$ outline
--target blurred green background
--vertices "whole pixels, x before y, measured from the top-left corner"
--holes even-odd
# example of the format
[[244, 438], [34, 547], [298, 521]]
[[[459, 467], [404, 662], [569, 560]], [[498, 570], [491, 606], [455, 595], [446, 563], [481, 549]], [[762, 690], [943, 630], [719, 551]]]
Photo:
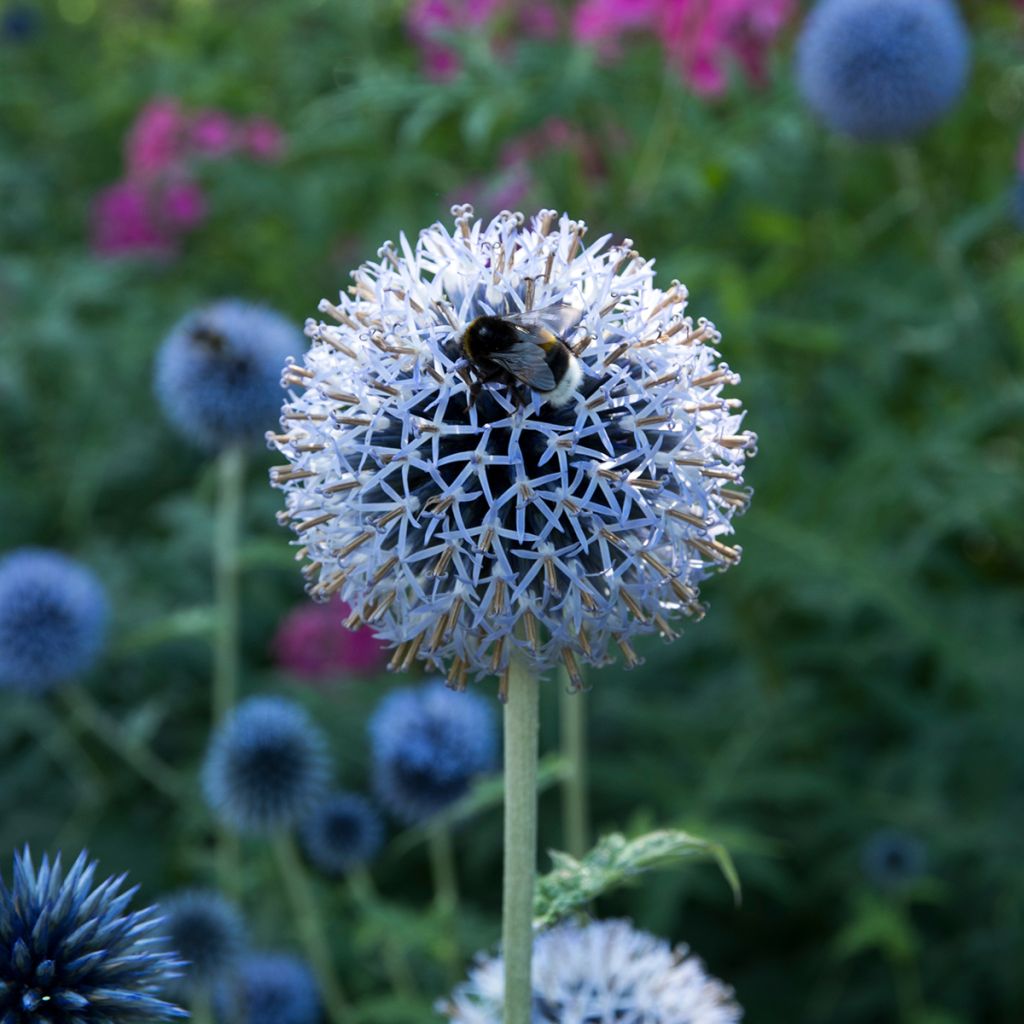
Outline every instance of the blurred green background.
[[[595, 831], [679, 825], [727, 844], [744, 883], [741, 907], [710, 864], [657, 874], [596, 908], [693, 947], [732, 986], [752, 1023], [1024, 1021], [1024, 381], [1024, 248], [1007, 206], [1024, 101], [1020, 22], [1010, 3], [968, 3], [975, 63], [965, 100], [912, 147], [863, 146], [829, 135], [800, 104], [790, 68], [797, 12], [771, 52], [764, 88], [734, 75], [722, 97], [704, 98], [684, 83], [651, 38], [637, 37], [610, 60], [565, 38], [528, 38], [500, 13], [490, 28], [450, 40], [461, 69], [443, 82], [426, 74], [402, 4], [322, 0], [65, 0], [30, 7], [30, 27], [0, 40], [0, 551], [35, 543], [80, 556], [110, 588], [115, 616], [109, 650], [86, 687], [109, 720], [88, 722], [68, 701], [2, 695], [0, 721], [0, 858], [27, 841], [40, 850], [89, 848], [109, 872], [129, 870], [149, 897], [210, 877], [211, 826], [195, 777], [208, 738], [213, 465], [165, 426], [151, 389], [153, 355], [166, 330], [194, 304], [227, 294], [268, 302], [301, 324], [383, 240], [445, 218], [452, 201], [471, 201], [487, 217], [511, 194], [520, 210], [551, 206], [623, 237], [690, 288], [692, 313], [715, 320], [760, 445], [747, 477], [757, 494], [737, 528], [743, 565], [704, 586], [710, 614], [671, 647], [650, 641], [642, 669], [594, 673], [588, 704]], [[280, 125], [285, 147], [277, 159], [207, 158], [191, 168], [206, 215], [163, 253], [98, 254], [93, 243], [96, 196], [124, 175], [124, 140], [140, 110], [155, 99]], [[381, 898], [362, 911], [325, 885], [336, 959], [366, 1021], [423, 1021], [451, 983], [424, 850], [391, 848], [372, 866]], [[243, 588], [244, 690], [295, 695], [331, 730], [341, 782], [366, 786], [365, 717], [393, 678], [311, 689], [275, 667], [267, 637], [303, 595], [287, 533], [273, 521], [281, 499], [266, 483], [271, 456], [258, 453], [248, 464]], [[500, 811], [491, 809], [460, 828], [457, 841], [463, 898], [457, 939], [462, 960], [496, 940], [500, 895]], [[259, 945], [290, 945], [295, 933], [264, 848], [245, 847], [245, 907]], [[886, 883], [864, 867], [866, 843], [892, 829], [925, 854], [920, 869]], [[419, 997], [392, 995], [374, 953], [395, 937], [411, 951]], [[172, 802], [153, 785], [151, 756], [180, 774], [189, 798]], [[542, 797], [542, 846], [561, 846], [557, 790]], [[543, 742], [557, 744], [555, 683], [551, 682]]]

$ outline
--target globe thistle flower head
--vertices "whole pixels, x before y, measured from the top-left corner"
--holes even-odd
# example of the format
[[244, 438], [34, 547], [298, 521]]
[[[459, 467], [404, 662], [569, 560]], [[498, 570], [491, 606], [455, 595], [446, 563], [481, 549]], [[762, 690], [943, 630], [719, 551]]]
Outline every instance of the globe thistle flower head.
[[213, 450], [235, 443], [255, 443], [278, 415], [282, 396], [279, 378], [286, 359], [302, 351], [302, 335], [282, 316], [272, 310], [236, 299], [225, 299], [189, 313], [172, 329], [159, 350], [155, 371], [155, 392], [167, 418], [178, 432], [202, 448]]
[[136, 888], [124, 889], [125, 875], [94, 884], [96, 866], [83, 852], [65, 874], [60, 856], [51, 861], [45, 855], [37, 870], [27, 849], [15, 858], [11, 888], [0, 877], [0, 1020], [7, 1024], [144, 1024], [188, 1016], [185, 1012], [156, 995], [178, 976], [180, 964], [163, 946], [156, 909], [128, 910]]
[[316, 869], [326, 875], [339, 876], [372, 859], [383, 843], [384, 831], [379, 814], [368, 800], [358, 794], [336, 791], [320, 801], [302, 821], [299, 826], [299, 838], [307, 858]]
[[868, 837], [861, 849], [861, 864], [863, 872], [868, 881], [882, 889], [897, 889], [919, 878], [925, 872], [927, 859], [925, 846], [920, 839], [900, 829], [880, 829]]
[[241, 913], [236, 906], [215, 891], [192, 889], [174, 894], [160, 903], [159, 909], [163, 917], [162, 931], [167, 935], [167, 944], [185, 964], [181, 988], [207, 988], [220, 976], [234, 968], [245, 946], [245, 925]]
[[372, 752], [374, 791], [381, 803], [403, 824], [411, 825], [435, 815], [467, 792], [473, 779], [493, 768], [496, 752], [495, 725], [491, 705], [478, 695], [453, 693], [439, 680], [424, 686], [394, 690], [380, 702], [369, 723]]
[[41, 693], [88, 670], [94, 662], [102, 647], [108, 615], [108, 602], [103, 588], [91, 571], [76, 561], [56, 551], [22, 547], [0, 560], [0, 688]]
[[[610, 921], [581, 924], [567, 923], [535, 937], [533, 960], [533, 1024], [734, 1024], [743, 1017], [730, 989], [706, 973], [701, 961], [690, 954], [686, 946], [671, 947], [667, 942], [633, 928], [628, 921]], [[501, 1024], [505, 987], [502, 958], [480, 957], [466, 982], [457, 987], [449, 1003], [437, 1008], [456, 1024]]]
[[319, 1024], [321, 1017], [320, 1001], [314, 977], [310, 969], [304, 961], [287, 954], [255, 953], [244, 958], [234, 978], [219, 987], [214, 1002], [218, 1024]]
[[324, 792], [329, 774], [325, 740], [301, 706], [282, 698], [254, 697], [242, 702], [216, 731], [206, 755], [202, 778], [205, 797], [213, 812], [228, 825], [242, 832], [259, 834], [293, 826], [313, 808]]
[[[687, 291], [675, 281], [665, 291], [653, 287], [654, 268], [625, 242], [609, 247], [609, 235], [585, 245], [586, 225], [545, 209], [529, 221], [506, 210], [485, 224], [457, 206], [454, 232], [437, 223], [396, 247], [389, 243], [353, 274], [354, 284], [336, 303], [320, 303], [337, 324], [306, 322], [313, 348], [285, 371], [284, 432], [267, 436], [288, 462], [272, 472], [287, 501], [280, 518], [294, 527], [314, 598], [337, 593], [355, 609], [349, 625], [368, 623], [396, 649], [390, 665], [405, 669], [421, 658], [461, 689], [470, 674], [497, 674], [505, 687], [513, 649], [539, 673], [562, 661], [579, 685], [578, 659], [602, 665], [614, 643], [629, 666], [639, 663], [631, 641], [642, 632], [674, 637], [673, 615], [700, 616], [699, 584], [709, 573], [736, 564], [741, 550], [727, 543], [733, 515], [748, 504], [741, 474], [754, 444], [737, 401], [722, 393], [739, 378], [718, 358], [715, 326], [686, 315]], [[464, 356], [460, 339], [480, 315], [527, 314], [556, 303], [578, 311], [578, 323], [563, 334], [582, 374], [578, 390], [559, 405], [507, 380], [482, 381], [479, 368]]]
[[970, 41], [955, 0], [820, 0], [807, 17], [797, 48], [797, 79], [805, 100], [833, 130], [864, 140], [899, 140], [917, 135], [944, 114], [958, 98], [966, 83], [970, 61]]

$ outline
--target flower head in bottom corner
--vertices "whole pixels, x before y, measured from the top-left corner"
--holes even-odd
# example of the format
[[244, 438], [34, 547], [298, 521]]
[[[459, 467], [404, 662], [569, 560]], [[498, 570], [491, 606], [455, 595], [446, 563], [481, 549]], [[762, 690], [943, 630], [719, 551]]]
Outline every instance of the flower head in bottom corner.
[[219, 985], [214, 998], [214, 1012], [218, 1024], [319, 1024], [321, 1017], [321, 1005], [315, 978], [306, 962], [292, 955], [276, 953], [252, 953], [243, 960], [234, 976]]
[[215, 891], [199, 889], [189, 889], [173, 893], [159, 903], [159, 910], [164, 919], [162, 928], [169, 946], [186, 964], [181, 981], [177, 987], [182, 989], [207, 988], [219, 977], [233, 969], [245, 948], [246, 930], [242, 914], [234, 904]]
[[[670, 943], [635, 929], [628, 921], [614, 920], [584, 924], [566, 923], [535, 937], [533, 963], [533, 1024], [736, 1024], [743, 1014], [728, 986], [707, 974], [702, 963], [684, 946], [671, 947]], [[504, 999], [503, 960], [499, 957], [480, 957], [468, 978], [438, 1010], [456, 1024], [501, 1024]]]
[[60, 856], [51, 861], [45, 856], [36, 868], [27, 849], [15, 857], [12, 883], [9, 888], [0, 877], [0, 1020], [7, 1024], [151, 1024], [188, 1016], [183, 1010], [157, 997], [179, 976], [182, 965], [166, 947], [157, 909], [128, 910], [135, 888], [123, 890], [125, 875], [94, 884], [96, 866], [83, 852], [65, 874]]

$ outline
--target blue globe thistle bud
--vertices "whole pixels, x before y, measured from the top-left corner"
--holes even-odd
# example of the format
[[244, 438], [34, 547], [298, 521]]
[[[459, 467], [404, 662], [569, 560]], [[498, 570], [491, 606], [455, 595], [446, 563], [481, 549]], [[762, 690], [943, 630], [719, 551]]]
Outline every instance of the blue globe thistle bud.
[[227, 298], [189, 313], [177, 324], [163, 342], [156, 360], [155, 387], [157, 396], [169, 421], [181, 434], [205, 449], [217, 449], [233, 443], [257, 443], [279, 414], [282, 395], [280, 377], [287, 358], [299, 355], [304, 347], [301, 333], [283, 316], [267, 308]]
[[63, 554], [43, 549], [23, 548], [8, 555], [0, 561], [0, 687], [39, 693], [90, 669], [102, 646], [109, 611], [104, 589], [91, 571]]
[[372, 752], [374, 791], [381, 803], [403, 824], [410, 825], [431, 817], [465, 794], [475, 777], [493, 768], [496, 750], [494, 717], [489, 702], [474, 694], [452, 692], [440, 680], [424, 686], [394, 690], [380, 702], [369, 723]]
[[[631, 240], [609, 246], [610, 235], [585, 244], [586, 224], [544, 209], [531, 219], [505, 210], [487, 224], [465, 206], [453, 208], [454, 231], [438, 222], [397, 246], [389, 242], [353, 273], [354, 285], [320, 309], [337, 323], [306, 322], [312, 349], [285, 370], [284, 432], [267, 436], [288, 462], [273, 469], [273, 481], [286, 492], [281, 521], [293, 525], [313, 597], [324, 600], [335, 593], [353, 609], [348, 626], [367, 624], [396, 649], [390, 665], [404, 670], [420, 658], [461, 689], [472, 675], [496, 675], [505, 689], [513, 655], [538, 674], [563, 663], [576, 686], [582, 685], [578, 661], [604, 665], [614, 644], [630, 667], [641, 661], [630, 641], [639, 634], [676, 635], [670, 619], [703, 615], [698, 587], [709, 575], [737, 564], [742, 551], [729, 543], [733, 517], [749, 503], [742, 472], [757, 440], [745, 427], [741, 403], [726, 393], [740, 378], [718, 355], [715, 325], [687, 314], [688, 292], [678, 281], [657, 289], [653, 264], [633, 250]], [[466, 339], [482, 317], [527, 325], [505, 354], [520, 376], [470, 352]]]
[[96, 866], [83, 851], [65, 876], [59, 855], [52, 863], [45, 855], [37, 871], [27, 849], [15, 858], [11, 888], [0, 877], [0, 1020], [5, 1024], [145, 1024], [188, 1016], [184, 1011], [162, 1000], [156, 995], [178, 976], [180, 964], [161, 944], [160, 920], [154, 908], [128, 912], [135, 888], [122, 891], [125, 875], [94, 885]]
[[343, 792], [335, 792], [322, 799], [299, 824], [299, 837], [306, 856], [316, 869], [328, 875], [341, 875], [370, 860], [381, 847], [384, 831], [379, 814], [370, 802], [358, 794]]
[[864, 140], [897, 140], [914, 136], [929, 126], [951, 107], [964, 88], [970, 64], [970, 45], [967, 31], [954, 0], [820, 0], [807, 17], [797, 48], [797, 77], [805, 100], [833, 130]]
[[868, 881], [882, 889], [897, 889], [921, 876], [926, 869], [926, 849], [920, 839], [902, 830], [889, 828], [879, 830], [868, 837], [861, 850], [861, 868]]
[[251, 833], [265, 833], [293, 826], [313, 808], [324, 792], [329, 776], [326, 741], [300, 706], [283, 698], [255, 697], [242, 702], [216, 732], [209, 747], [203, 769], [203, 787], [208, 804], [223, 821], [240, 831]]
[[289, 955], [265, 953], [250, 954], [243, 960], [234, 978], [219, 987], [214, 1003], [218, 1024], [319, 1024], [321, 1017], [320, 1001], [314, 976], [304, 961]]
[[245, 947], [245, 924], [241, 913], [235, 905], [215, 891], [193, 889], [173, 894], [159, 904], [168, 945], [186, 965], [183, 971], [182, 988], [207, 987], [215, 980], [235, 967]]
[[[736, 1024], [743, 1014], [733, 998], [732, 990], [707, 974], [702, 963], [684, 945], [673, 948], [667, 942], [633, 928], [628, 921], [609, 921], [584, 924], [566, 923], [535, 937], [533, 959], [533, 1024]], [[503, 959], [480, 956], [467, 981], [456, 989], [450, 1001], [436, 1008], [457, 1024], [500, 1024], [503, 1018], [504, 986]]]

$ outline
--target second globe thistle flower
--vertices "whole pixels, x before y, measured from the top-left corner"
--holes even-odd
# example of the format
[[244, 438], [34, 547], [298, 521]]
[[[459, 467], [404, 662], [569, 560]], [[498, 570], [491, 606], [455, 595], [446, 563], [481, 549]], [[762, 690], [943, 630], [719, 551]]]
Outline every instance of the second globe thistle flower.
[[[732, 517], [748, 503], [742, 471], [756, 439], [744, 429], [740, 404], [724, 393], [739, 377], [719, 359], [715, 326], [686, 314], [687, 292], [677, 281], [666, 290], [655, 288], [653, 263], [606, 236], [586, 246], [584, 224], [545, 210], [529, 221], [506, 211], [486, 225], [461, 206], [454, 233], [435, 223], [414, 242], [382, 246], [378, 259], [357, 269], [350, 292], [320, 306], [336, 323], [306, 323], [313, 348], [284, 372], [292, 395], [283, 412], [284, 431], [269, 438], [288, 460], [273, 476], [286, 493], [285, 519], [297, 532], [314, 597], [338, 595], [355, 609], [349, 623], [368, 623], [397, 648], [391, 665], [406, 668], [419, 658], [436, 667], [449, 666], [449, 682], [461, 687], [471, 675], [495, 673], [506, 683], [514, 650], [537, 672], [562, 661], [579, 686], [578, 659], [603, 665], [613, 643], [635, 665], [634, 636], [647, 632], [674, 637], [673, 615], [700, 616], [699, 582], [739, 561], [740, 549], [728, 543]], [[565, 336], [585, 374], [577, 395], [558, 408], [536, 396], [523, 407], [505, 384], [486, 384], [473, 401], [473, 375], [460, 350], [460, 337], [476, 316], [520, 313], [562, 302], [580, 311], [579, 324]]]

